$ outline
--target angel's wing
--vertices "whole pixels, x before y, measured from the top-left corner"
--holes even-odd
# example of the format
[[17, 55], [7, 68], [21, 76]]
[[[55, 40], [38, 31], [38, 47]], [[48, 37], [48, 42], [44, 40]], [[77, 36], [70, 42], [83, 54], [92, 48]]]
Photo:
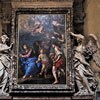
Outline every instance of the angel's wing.
[[97, 50], [93, 55], [93, 59], [98, 67], [100, 67], [100, 50]]
[[[91, 53], [93, 60], [99, 68], [100, 66], [100, 54], [99, 43], [97, 38], [94, 34], [90, 34], [89, 36], [89, 40], [86, 46], [87, 47], [89, 52]], [[89, 55], [89, 54], [88, 53], [88, 55]]]

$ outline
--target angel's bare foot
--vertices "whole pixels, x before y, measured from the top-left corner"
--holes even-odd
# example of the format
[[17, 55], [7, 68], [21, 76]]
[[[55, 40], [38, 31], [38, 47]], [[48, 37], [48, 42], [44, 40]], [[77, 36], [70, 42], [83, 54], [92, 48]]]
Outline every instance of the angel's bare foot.
[[9, 94], [3, 91], [2, 94], [6, 96], [9, 96]]
[[92, 91], [90, 91], [90, 95], [94, 95], [94, 92]]
[[24, 75], [23, 78], [24, 80], [26, 77], [26, 75]]
[[76, 93], [75, 92], [74, 96], [80, 95], [84, 95], [84, 89], [83, 88], [81, 89]]
[[59, 81], [54, 81], [53, 84], [57, 84], [58, 82]]
[[39, 73], [40, 77], [43, 73], [41, 72]]
[[80, 94], [81, 92], [82, 91], [79, 91], [73, 95], [76, 96]]
[[32, 78], [32, 75], [30, 75], [30, 78]]

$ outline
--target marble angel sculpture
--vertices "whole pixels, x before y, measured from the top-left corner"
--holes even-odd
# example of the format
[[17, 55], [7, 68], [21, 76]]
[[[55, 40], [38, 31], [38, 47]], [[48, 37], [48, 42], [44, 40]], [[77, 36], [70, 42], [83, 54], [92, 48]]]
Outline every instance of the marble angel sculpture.
[[9, 46], [6, 44], [8, 39], [10, 39], [6, 36], [8, 35], [2, 35], [1, 37], [0, 50], [0, 95], [8, 95], [8, 93], [6, 91], [7, 88], [6, 87], [9, 79], [8, 75], [9, 77], [7, 70], [10, 66], [11, 64], [11, 58], [9, 54], [10, 49], [11, 49], [13, 44], [12, 44]]
[[91, 68], [90, 61], [93, 60], [95, 61], [98, 66], [100, 66], [100, 55], [99, 44], [97, 40], [97, 37], [95, 35], [91, 34], [90, 34], [88, 38], [88, 41], [85, 45], [85, 40], [86, 40], [84, 36], [80, 34], [75, 34], [72, 32], [70, 32], [71, 36], [74, 36], [72, 37], [76, 38], [78, 44], [75, 48], [74, 51], [74, 56], [73, 61], [75, 76], [75, 80], [79, 91], [73, 95], [93, 95], [95, 90], [96, 90], [97, 84], [97, 82], [94, 76], [94, 74]]

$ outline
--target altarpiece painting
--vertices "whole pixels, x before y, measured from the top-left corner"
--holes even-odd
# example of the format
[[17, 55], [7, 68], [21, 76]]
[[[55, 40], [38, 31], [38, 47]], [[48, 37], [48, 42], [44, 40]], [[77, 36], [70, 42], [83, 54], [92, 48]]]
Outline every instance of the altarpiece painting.
[[13, 36], [12, 41], [14, 41], [16, 45], [14, 45], [14, 49], [13, 51], [16, 56], [15, 59], [15, 69], [12, 68], [13, 72], [14, 72], [12, 78], [13, 86], [11, 86], [11, 92], [18, 92], [22, 91], [25, 92], [25, 91], [29, 92], [29, 91], [33, 92], [33, 93], [37, 91], [38, 92], [53, 92], [57, 91], [58, 93], [63, 92], [70, 92], [74, 91], [74, 82], [72, 66], [72, 48], [70, 36], [68, 33], [68, 28], [72, 28], [71, 22], [72, 23], [71, 9], [66, 8], [60, 9], [61, 8], [55, 9], [57, 8], [54, 9], [36, 9], [16, 9], [18, 10], [14, 12], [13, 18], [15, 22], [12, 31], [16, 34], [11, 35]]
[[[47, 5], [43, 2], [39, 2], [37, 7], [37, 3], [35, 4], [27, 3], [25, 6], [22, 2], [23, 7], [23, 9], [21, 5], [16, 5], [15, 1], [12, 4], [13, 7], [12, 12], [12, 30], [10, 38], [5, 34], [2, 35], [1, 38], [0, 48], [1, 56], [0, 55], [1, 76], [3, 76], [1, 80], [1, 88], [0, 95], [4, 95], [7, 96], [13, 94], [19, 94], [17, 95], [25, 94], [29, 94], [33, 93], [37, 95], [39, 94], [48, 93], [52, 95], [52, 93], [55, 94], [62, 94], [66, 95], [67, 93], [74, 96], [89, 95], [93, 96], [97, 87], [98, 83], [91, 68], [90, 60], [91, 61], [92, 60], [98, 65], [96, 66], [100, 66], [100, 48], [98, 40], [96, 35], [92, 34], [90, 34], [89, 33], [87, 41], [84, 35], [79, 33], [74, 33], [74, 30], [72, 26], [73, 20], [73, 14], [72, 5], [67, 2], [66, 4], [62, 3], [62, 5], [57, 2], [58, 6], [52, 5], [52, 2], [47, 3]], [[46, 7], [42, 7], [43, 4]], [[66, 5], [68, 6], [70, 7], [66, 7]]]
[[[18, 48], [18, 82], [20, 83], [21, 80], [26, 80], [25, 84], [50, 84], [54, 83], [54, 84], [58, 83], [58, 84], [62, 83], [64, 84], [66, 80], [65, 78], [66, 70], [66, 48], [65, 43], [66, 45], [66, 39], [65, 41], [66, 33], [66, 22], [65, 15], [58, 14], [54, 15], [54, 14], [41, 15], [37, 15], [31, 14], [32, 15], [26, 14], [20, 14], [18, 17], [18, 35], [19, 39]], [[54, 72], [57, 70], [61, 71], [58, 73], [60, 74], [62, 73], [64, 77], [59, 76], [63, 80], [58, 80], [58, 75]], [[33, 79], [29, 83], [30, 78]], [[53, 75], [56, 78], [54, 79], [53, 80]], [[54, 69], [51, 68], [53, 67]], [[60, 68], [61, 67], [63, 68]]]

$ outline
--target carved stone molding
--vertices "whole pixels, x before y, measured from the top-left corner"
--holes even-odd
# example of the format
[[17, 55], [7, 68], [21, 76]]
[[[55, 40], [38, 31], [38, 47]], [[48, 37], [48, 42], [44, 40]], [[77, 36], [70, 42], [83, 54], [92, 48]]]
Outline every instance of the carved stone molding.
[[25, 1], [23, 0], [23, 2], [21, 2], [14, 0], [16, 1], [12, 1], [12, 7], [15, 8], [38, 8], [36, 7], [41, 8], [50, 8], [54, 7], [52, 8], [61, 7], [72, 7], [73, 3], [72, 0], [68, 0], [63, 2], [64, 1], [61, 2], [56, 1], [58, 0], [54, 1], [45, 1], [45, 4], [43, 1], [39, 2], [41, 1], [36, 2], [35, 0], [33, 3], [33, 0], [31, 1]]
[[70, 2], [74, 0], [12, 0], [10, 1], [19, 2], [42, 2], [51, 1], [64, 2], [69, 1]]

